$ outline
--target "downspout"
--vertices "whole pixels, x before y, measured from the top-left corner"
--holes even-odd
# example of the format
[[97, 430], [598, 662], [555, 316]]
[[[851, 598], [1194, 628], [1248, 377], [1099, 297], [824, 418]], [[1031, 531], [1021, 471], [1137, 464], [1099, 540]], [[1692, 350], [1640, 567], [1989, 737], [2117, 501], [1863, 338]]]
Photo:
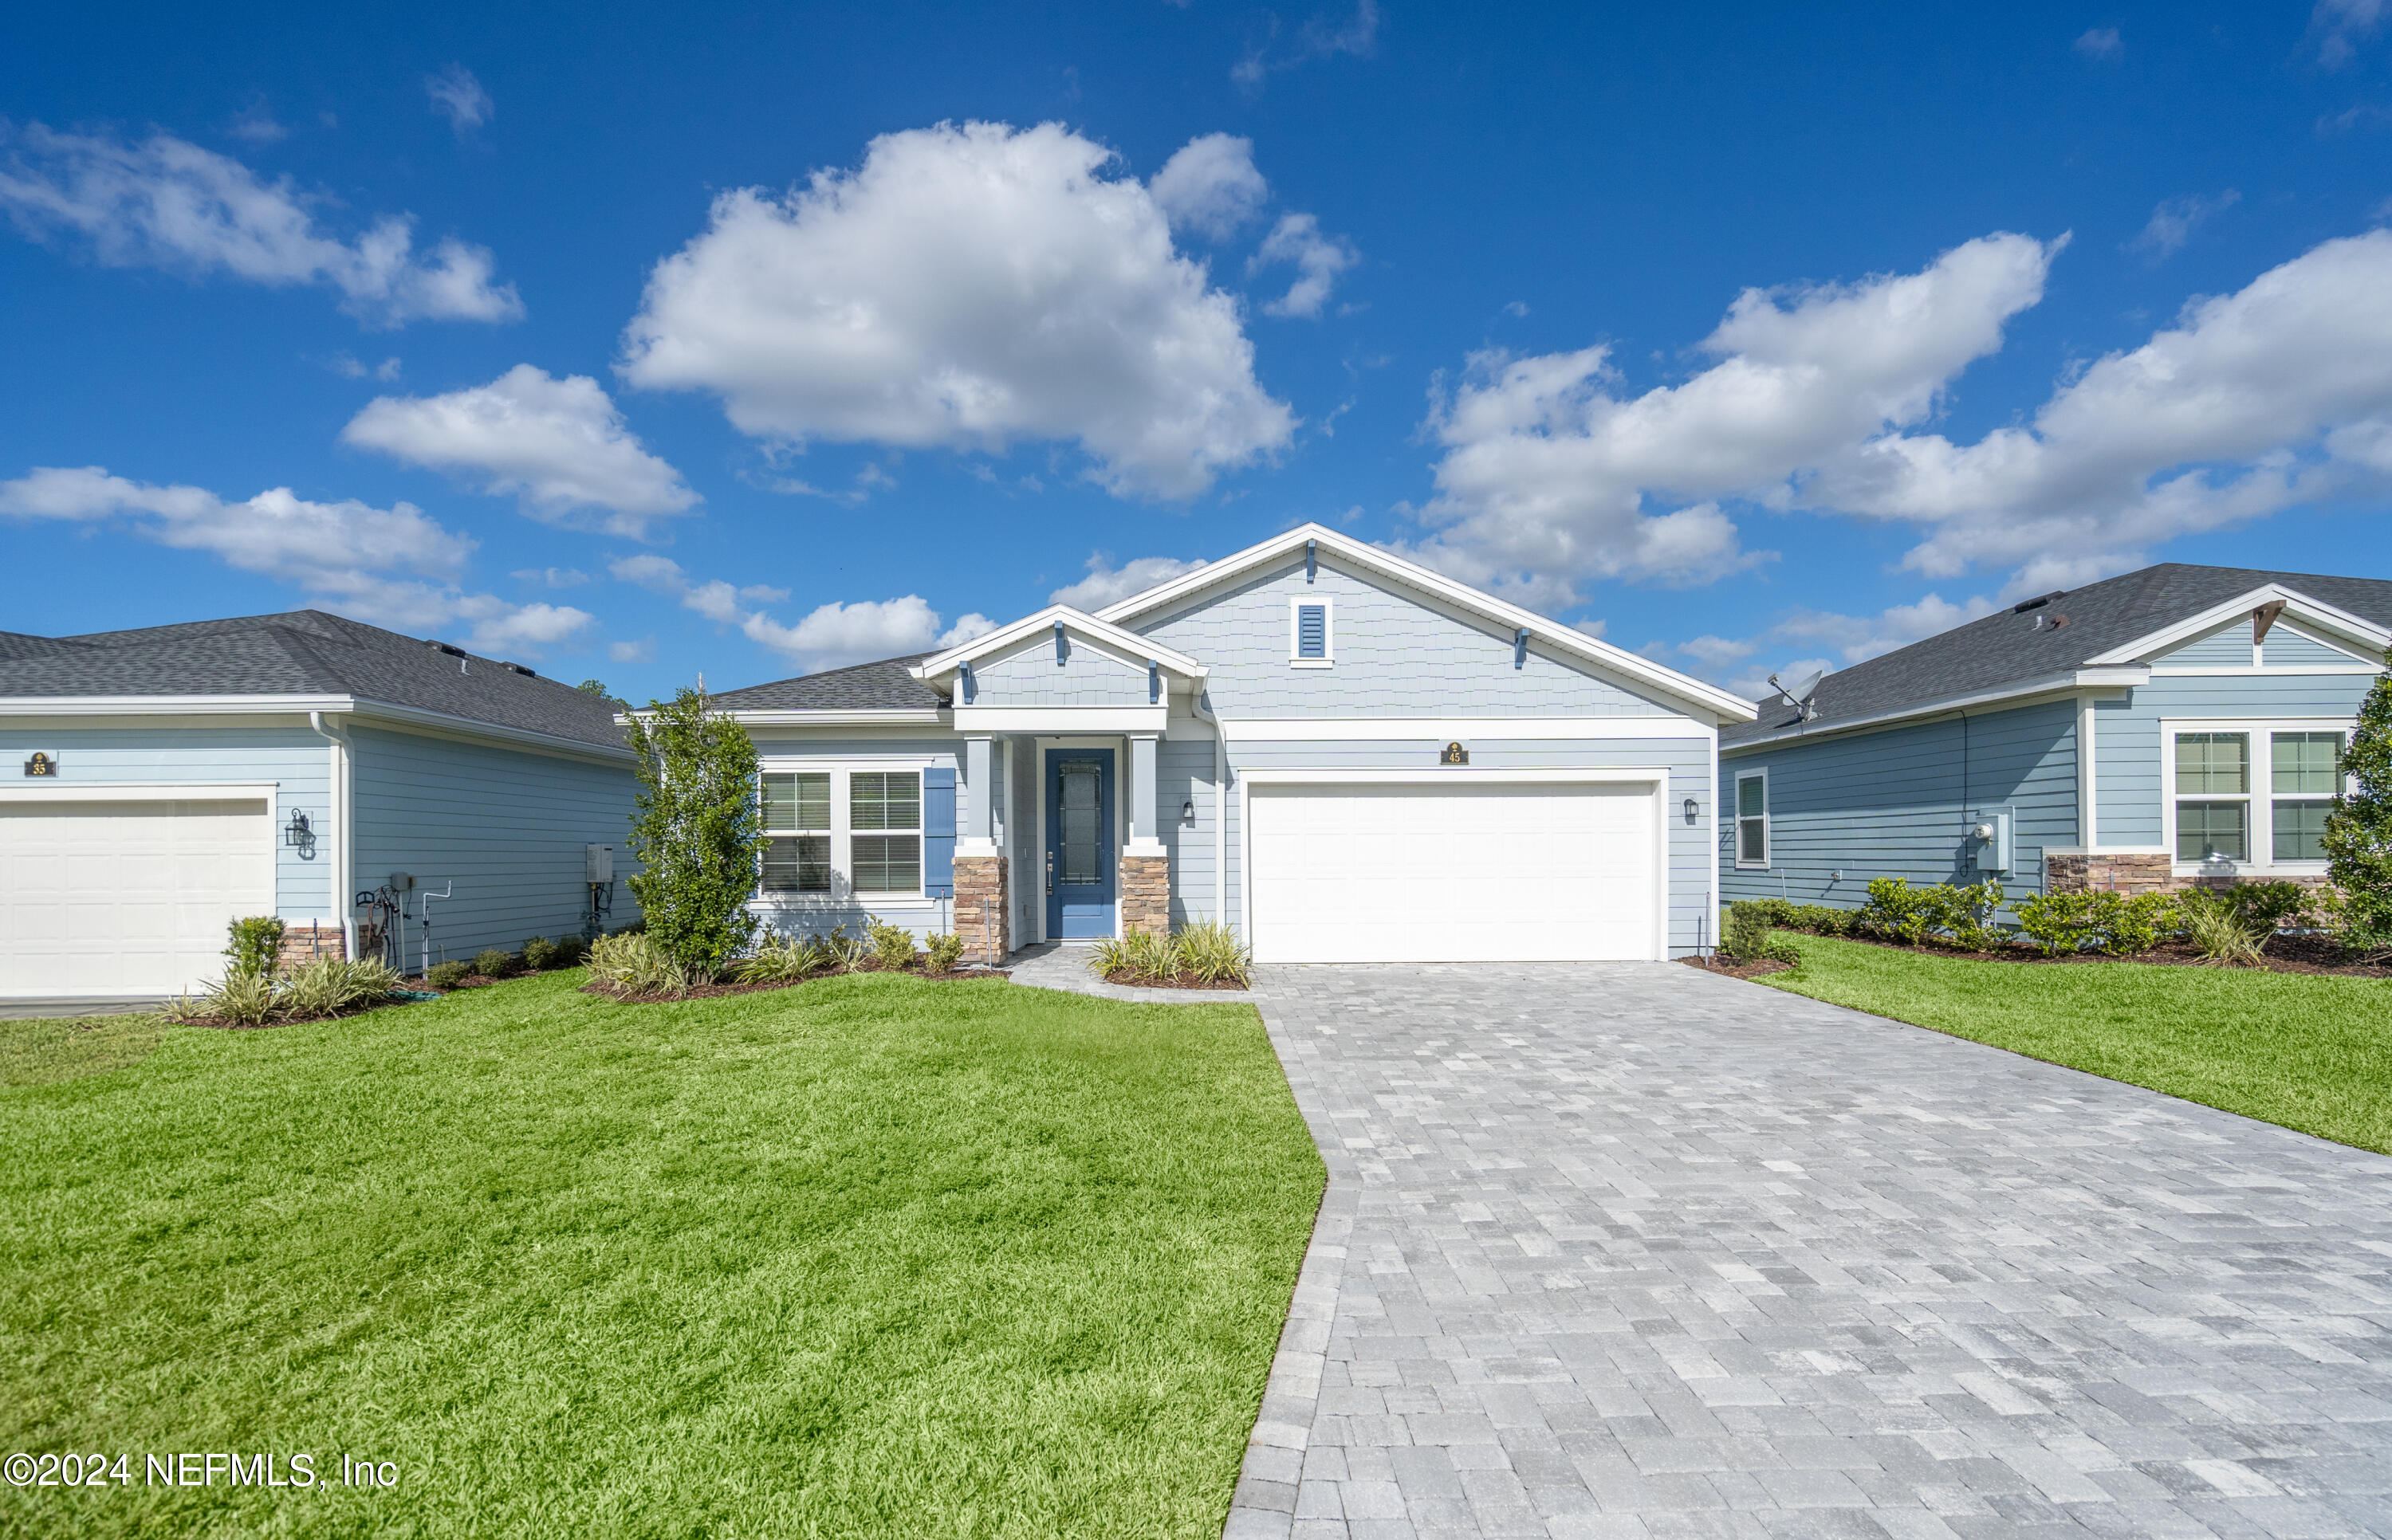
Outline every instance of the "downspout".
[[1214, 898], [1216, 922], [1227, 928], [1230, 927], [1226, 909], [1227, 805], [1225, 728], [1206, 705], [1201, 683], [1190, 696], [1191, 714], [1206, 721], [1214, 732], [1214, 786], [1216, 835]]
[[342, 936], [344, 957], [357, 959], [355, 923], [351, 912], [350, 789], [349, 743], [343, 730], [329, 723], [321, 711], [309, 711], [309, 726], [329, 742], [331, 764], [331, 881], [333, 914]]

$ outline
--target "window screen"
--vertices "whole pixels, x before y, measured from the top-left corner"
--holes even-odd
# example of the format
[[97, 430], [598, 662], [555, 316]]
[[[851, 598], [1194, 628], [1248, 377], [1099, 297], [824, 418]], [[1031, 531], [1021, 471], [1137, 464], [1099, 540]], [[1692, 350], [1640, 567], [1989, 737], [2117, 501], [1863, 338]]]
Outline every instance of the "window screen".
[[1326, 659], [1328, 655], [1328, 606], [1316, 604], [1303, 604], [1296, 607], [1296, 657], [1303, 659]]
[[916, 771], [852, 772], [850, 777], [851, 865], [853, 886], [858, 893], [916, 893], [922, 888], [920, 772]]
[[1736, 786], [1737, 810], [1737, 860], [1740, 864], [1766, 865], [1769, 861], [1766, 780], [1762, 775], [1739, 778]]
[[764, 828], [770, 839], [763, 860], [762, 886], [769, 891], [827, 893], [831, 890], [830, 821], [830, 775], [826, 772], [767, 773], [762, 778]]

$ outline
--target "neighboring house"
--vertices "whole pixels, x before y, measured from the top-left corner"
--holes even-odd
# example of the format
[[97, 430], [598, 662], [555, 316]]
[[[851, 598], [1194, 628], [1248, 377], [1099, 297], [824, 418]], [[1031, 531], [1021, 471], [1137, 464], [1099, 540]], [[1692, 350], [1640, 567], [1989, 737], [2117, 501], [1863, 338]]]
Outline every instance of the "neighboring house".
[[954, 928], [980, 956], [1042, 939], [1106, 937], [1224, 919], [1267, 961], [1664, 959], [1711, 941], [1717, 729], [1752, 716], [1743, 699], [1318, 525], [1306, 525], [1092, 614], [1056, 605], [952, 649], [739, 690], [714, 699], [748, 729], [762, 759], [761, 798], [772, 840], [755, 904], [777, 929], [818, 931], [872, 914], [921, 933]]
[[[632, 759], [608, 701], [505, 663], [324, 614], [306, 612], [51, 639], [0, 633], [0, 998], [134, 999], [179, 991], [220, 974], [227, 922], [237, 915], [280, 915], [287, 923], [286, 956], [349, 951], [375, 912], [355, 900], [404, 873], [405, 964], [417, 966], [428, 892], [434, 960], [580, 930], [587, 903], [585, 846], [622, 848], [636, 788]], [[610, 918], [630, 918], [627, 894]]]
[[1878, 875], [1923, 884], [1998, 879], [2013, 898], [2046, 891], [2174, 889], [2196, 881], [2321, 880], [2323, 814], [2343, 785], [2336, 760], [2392, 641], [2392, 581], [2167, 563], [2030, 601], [1826, 678], [1801, 707], [1781, 696], [1721, 735], [1731, 821], [1718, 857], [1727, 899], [1776, 898], [1855, 907]]

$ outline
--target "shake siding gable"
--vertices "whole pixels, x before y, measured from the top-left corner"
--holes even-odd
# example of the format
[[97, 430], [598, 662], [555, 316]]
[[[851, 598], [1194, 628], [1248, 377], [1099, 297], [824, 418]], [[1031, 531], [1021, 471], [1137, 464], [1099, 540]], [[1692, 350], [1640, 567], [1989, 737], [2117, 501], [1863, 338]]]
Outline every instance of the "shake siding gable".
[[[1530, 643], [1525, 667], [1514, 668], [1512, 633], [1458, 618], [1423, 596], [1339, 569], [1324, 552], [1314, 582], [1306, 582], [1302, 556], [1157, 618], [1134, 620], [1134, 628], [1209, 666], [1206, 692], [1215, 712], [1232, 717], [1568, 716], [1674, 715], [1675, 707], [1657, 703]], [[1332, 602], [1332, 667], [1291, 667], [1291, 600]]]
[[1146, 705], [1150, 700], [1145, 660], [1124, 660], [1076, 635], [1068, 637], [1065, 661], [1059, 666], [1052, 631], [1044, 631], [994, 658], [975, 666], [974, 705]]
[[[1736, 868], [1731, 821], [1722, 818], [1716, 854], [1724, 900], [1774, 898], [1852, 908], [1866, 902], [1868, 879], [1898, 875], [1916, 885], [1982, 881], [1966, 834], [1974, 813], [2007, 808], [2014, 814], [2012, 870], [1998, 878], [2013, 898], [2042, 892], [2044, 848], [2079, 844], [2075, 802], [2077, 711], [2073, 701], [2063, 700], [1794, 744], [1772, 745], [1722, 758], [1722, 780], [1731, 785], [1737, 771], [1768, 769], [1773, 863], [1765, 871]], [[2106, 775], [2111, 767], [2105, 748], [2096, 767]]]

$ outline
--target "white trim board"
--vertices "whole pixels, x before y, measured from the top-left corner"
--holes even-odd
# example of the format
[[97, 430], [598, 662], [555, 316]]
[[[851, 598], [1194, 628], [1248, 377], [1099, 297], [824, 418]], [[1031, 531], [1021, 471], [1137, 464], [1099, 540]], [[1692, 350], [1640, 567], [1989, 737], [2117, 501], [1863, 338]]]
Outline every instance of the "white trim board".
[[1655, 888], [1652, 961], [1668, 960], [1670, 910], [1668, 803], [1671, 772], [1667, 767], [1629, 767], [1600, 769], [1484, 769], [1455, 767], [1441, 769], [1384, 770], [1302, 770], [1248, 769], [1236, 775], [1239, 819], [1239, 931], [1248, 947], [1254, 944], [1252, 791], [1257, 784], [1384, 785], [1390, 784], [1648, 784], [1652, 786]]
[[1565, 740], [1670, 739], [1716, 741], [1717, 729], [1691, 718], [1670, 714], [1606, 717], [1346, 718], [1221, 718], [1221, 724], [1229, 741], [1329, 742], [1430, 740], [1440, 744], [1451, 741]]
[[2307, 623], [2308, 627], [2341, 636], [2380, 653], [2392, 644], [2392, 631], [2280, 583], [2268, 583], [2086, 660], [2086, 668], [2148, 660], [2218, 628], [2267, 604], [2281, 601], [2285, 606], [2283, 613]]
[[1955, 712], [1980, 705], [2000, 703], [2006, 707], [2023, 705], [2085, 690], [2122, 691], [2148, 681], [2152, 669], [2142, 665], [2081, 668], [2022, 679], [1966, 693], [1920, 702], [1858, 718], [1814, 723], [1800, 723], [1722, 744], [1722, 756], [1735, 756], [1765, 746], [1812, 741]]
[[279, 783], [115, 783], [42, 780], [22, 783], [0, 783], [0, 802], [41, 802], [249, 801], [262, 799], [274, 804], [279, 795]]
[[954, 728], [958, 734], [981, 736], [1001, 733], [1028, 733], [1045, 736], [1092, 733], [1117, 734], [1132, 732], [1165, 734], [1169, 726], [1167, 704], [1137, 706], [1086, 705], [958, 706], [953, 709]]
[[1207, 666], [1179, 652], [1097, 616], [1065, 605], [1053, 605], [907, 666], [910, 676], [924, 682], [953, 671], [958, 664], [1008, 649], [1060, 623], [1067, 633], [1076, 632], [1091, 642], [1137, 657], [1136, 666], [1142, 669], [1149, 659], [1190, 680], [1202, 680], [1209, 673]]

